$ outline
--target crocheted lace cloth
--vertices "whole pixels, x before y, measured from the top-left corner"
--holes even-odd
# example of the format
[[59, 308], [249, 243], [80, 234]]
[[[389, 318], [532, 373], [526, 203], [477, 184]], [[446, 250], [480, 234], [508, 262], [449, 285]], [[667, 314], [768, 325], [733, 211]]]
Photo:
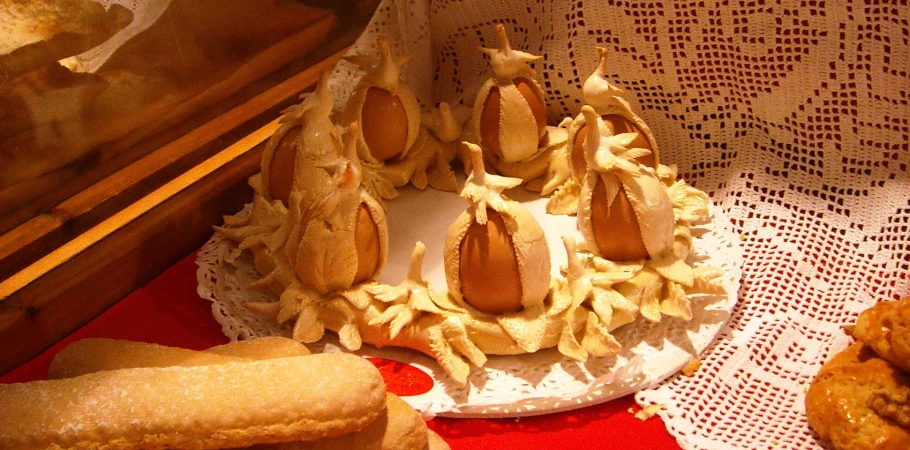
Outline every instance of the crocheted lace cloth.
[[[910, 295], [910, 122], [910, 9], [896, 1], [834, 2], [797, 1], [753, 2], [688, 1], [638, 2], [608, 0], [524, 1], [383, 1], [370, 27], [351, 52], [367, 51], [379, 33], [393, 40], [397, 52], [417, 50], [405, 76], [424, 106], [442, 101], [471, 103], [489, 68], [477, 46], [495, 46], [494, 23], [505, 23], [512, 47], [545, 57], [532, 64], [546, 93], [550, 124], [578, 113], [582, 104], [581, 85], [597, 64], [596, 45], [609, 49], [609, 78], [655, 133], [663, 162], [676, 163], [687, 182], [711, 194], [718, 215], [728, 217], [718, 235], [735, 235], [744, 260], [738, 300], [729, 320], [701, 353], [701, 367], [693, 377], [674, 375], [652, 386], [634, 386], [639, 404], [665, 404], [659, 414], [683, 448], [820, 448], [806, 424], [803, 408], [805, 389], [823, 362], [850, 342], [841, 327], [874, 302]], [[342, 63], [331, 80], [340, 105], [356, 82], [357, 70]]]

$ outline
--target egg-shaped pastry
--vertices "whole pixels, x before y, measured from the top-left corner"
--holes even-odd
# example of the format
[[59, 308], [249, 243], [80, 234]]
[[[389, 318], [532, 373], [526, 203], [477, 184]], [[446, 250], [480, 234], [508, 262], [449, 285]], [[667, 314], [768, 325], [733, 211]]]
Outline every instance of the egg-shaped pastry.
[[300, 192], [303, 209], [314, 201], [317, 194], [327, 182], [331, 175], [321, 166], [324, 162], [336, 159], [342, 150], [341, 138], [330, 118], [333, 106], [333, 97], [327, 86], [328, 71], [325, 71], [315, 91], [302, 102], [288, 108], [280, 120], [281, 125], [273, 134], [267, 144], [261, 160], [262, 194], [267, 200], [281, 200], [286, 207], [290, 207], [289, 201], [292, 191]]
[[[636, 133], [636, 138], [629, 144], [629, 148], [645, 148], [651, 152], [636, 159], [638, 162], [646, 166], [657, 169], [659, 162], [657, 144], [650, 130], [641, 118], [632, 112], [628, 103], [619, 96], [624, 92], [610, 83], [605, 77], [607, 69], [607, 52], [605, 48], [598, 47], [599, 62], [597, 67], [583, 85], [583, 95], [585, 103], [593, 108], [597, 115], [601, 133], [607, 136], [625, 133]], [[580, 113], [568, 127], [568, 141], [572, 145], [569, 160], [573, 177], [580, 184], [588, 170], [583, 149], [588, 130], [588, 121]]]
[[384, 265], [388, 249], [388, 234], [384, 210], [377, 200], [368, 194], [361, 185], [361, 173], [360, 160], [356, 154], [356, 142], [359, 125], [355, 122], [350, 126], [345, 139], [344, 155], [336, 160], [332, 178], [323, 188], [317, 201], [313, 202], [302, 214], [296, 231], [292, 233], [286, 248], [288, 259], [301, 283], [306, 287], [321, 294], [337, 291], [374, 278], [380, 273]]
[[408, 55], [398, 58], [392, 56], [389, 42], [381, 38], [376, 40], [379, 53], [379, 62], [371, 66], [371, 59], [363, 55], [346, 58], [350, 61], [364, 68], [366, 72], [352, 95], [346, 104], [342, 116], [342, 124], [347, 125], [356, 121], [360, 124], [358, 139], [358, 154], [365, 161], [375, 163], [403, 157], [416, 142], [420, 130], [421, 114], [419, 104], [413, 92], [407, 84], [401, 80], [401, 68], [413, 55]]
[[[585, 161], [588, 167], [579, 196], [577, 216], [579, 228], [585, 238], [588, 249], [597, 255], [612, 261], [633, 261], [651, 258], [673, 249], [675, 220], [672, 204], [665, 185], [657, 177], [656, 171], [639, 163], [637, 159], [646, 154], [649, 150], [629, 147], [636, 137], [633, 132], [610, 136], [603, 136], [599, 133], [588, 133], [584, 142]], [[584, 106], [581, 111], [588, 123], [596, 123], [598, 116], [592, 107]]]
[[498, 24], [495, 29], [501, 45], [498, 49], [480, 48], [483, 52], [490, 56], [493, 76], [484, 83], [476, 97], [473, 109], [472, 126], [482, 148], [506, 162], [514, 162], [526, 160], [539, 153], [539, 144], [546, 132], [546, 106], [542, 89], [535, 79], [536, 73], [527, 63], [542, 58], [524, 52], [511, 49], [503, 24]]
[[519, 203], [505, 198], [501, 191], [520, 185], [523, 180], [486, 174], [480, 146], [464, 143], [471, 149], [472, 170], [460, 195], [472, 204], [449, 228], [445, 243], [444, 265], [449, 292], [457, 301], [462, 301], [480, 312], [491, 314], [508, 313], [543, 302], [549, 292], [550, 276], [550, 256], [544, 232], [531, 213]]

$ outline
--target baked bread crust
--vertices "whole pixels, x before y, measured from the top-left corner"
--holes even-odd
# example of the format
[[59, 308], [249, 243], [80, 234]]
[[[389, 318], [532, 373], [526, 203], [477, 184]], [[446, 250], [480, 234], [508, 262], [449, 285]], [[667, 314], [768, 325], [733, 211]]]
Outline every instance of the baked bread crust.
[[306, 346], [292, 339], [281, 337], [265, 337], [216, 346], [203, 351], [198, 351], [149, 343], [103, 338], [85, 338], [69, 344], [56, 354], [48, 368], [48, 379], [70, 378], [86, 374], [108, 370], [147, 367], [163, 367], [176, 366], [189, 367], [249, 360], [261, 360], [295, 356], [305, 356], [310, 354]]

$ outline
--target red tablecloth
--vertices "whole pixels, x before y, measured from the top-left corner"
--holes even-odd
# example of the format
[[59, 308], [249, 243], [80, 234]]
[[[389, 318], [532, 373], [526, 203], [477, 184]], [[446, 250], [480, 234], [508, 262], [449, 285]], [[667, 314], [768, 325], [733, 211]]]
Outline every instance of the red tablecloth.
[[[517, 419], [464, 419], [436, 418], [427, 423], [448, 442], [453, 450], [507, 448], [527, 450], [562, 448], [649, 450], [678, 449], [676, 442], [667, 432], [659, 416], [642, 422], [629, 413], [629, 409], [639, 410], [630, 396], [606, 403], [569, 412]], [[3, 383], [23, 382], [46, 378], [49, 363], [58, 350], [74, 340], [89, 337], [104, 337], [133, 340], [194, 349], [202, 349], [228, 342], [219, 324], [213, 319], [209, 303], [197, 296], [195, 254], [192, 253], [144, 287], [137, 290], [89, 323], [32, 360], [0, 378]]]

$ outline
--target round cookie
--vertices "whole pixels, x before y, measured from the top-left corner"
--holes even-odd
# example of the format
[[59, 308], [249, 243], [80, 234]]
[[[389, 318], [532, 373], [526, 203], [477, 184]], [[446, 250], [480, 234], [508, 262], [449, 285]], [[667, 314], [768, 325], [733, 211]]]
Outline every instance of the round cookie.
[[882, 358], [887, 360], [905, 371], [910, 372], [910, 297], [895, 302], [887, 301], [880, 302], [860, 314], [852, 333], [854, 337], [869, 346]]
[[836, 450], [889, 449], [910, 449], [910, 431], [894, 421], [903, 409], [906, 416], [906, 405], [899, 405], [900, 397], [906, 400], [910, 387], [910, 377], [895, 366], [877, 356], [872, 349], [859, 342], [836, 355], [823, 366], [810, 386], [805, 402], [807, 417], [810, 427]]

